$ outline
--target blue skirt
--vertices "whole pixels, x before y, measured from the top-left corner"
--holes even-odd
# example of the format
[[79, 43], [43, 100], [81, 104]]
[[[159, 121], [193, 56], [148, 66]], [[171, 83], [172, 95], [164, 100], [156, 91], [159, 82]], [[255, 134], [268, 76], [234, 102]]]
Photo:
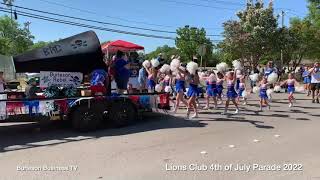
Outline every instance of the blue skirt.
[[231, 89], [228, 89], [227, 94], [227, 98], [232, 99], [234, 99], [238, 97], [238, 95], [234, 89], [230, 90]]
[[309, 77], [304, 77], [304, 84], [310, 84], [311, 82], [311, 78]]
[[243, 95], [242, 95], [245, 90], [246, 89], [239, 89], [238, 96], [239, 97], [243, 97]]
[[261, 99], [268, 99], [268, 96], [266, 90], [261, 90], [259, 96]]
[[198, 96], [199, 92], [199, 89], [197, 85], [191, 84], [190, 84], [187, 94], [188, 97], [191, 97]]
[[223, 91], [224, 87], [223, 89], [223, 85], [217, 85], [217, 93], [218, 95], [222, 95]]
[[209, 85], [208, 87], [207, 85], [207, 89], [206, 92], [207, 96], [212, 97], [216, 97], [218, 93], [217, 88], [213, 88], [213, 87]]
[[155, 88], [156, 84], [154, 80], [148, 79], [148, 88], [153, 89]]
[[185, 92], [185, 81], [179, 80], [177, 80], [176, 83], [176, 92]]
[[294, 93], [295, 91], [295, 87], [293, 86], [288, 86], [287, 90], [289, 94], [290, 93]]

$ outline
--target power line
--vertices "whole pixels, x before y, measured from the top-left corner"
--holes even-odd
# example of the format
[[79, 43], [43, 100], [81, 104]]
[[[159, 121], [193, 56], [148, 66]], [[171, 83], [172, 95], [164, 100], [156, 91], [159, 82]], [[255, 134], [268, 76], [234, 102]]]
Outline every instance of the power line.
[[[97, 23], [107, 25], [111, 25], [121, 27], [136, 29], [149, 31], [156, 32], [169, 33], [174, 34], [177, 32], [172, 31], [156, 30], [157, 29], [143, 28], [134, 26], [130, 26], [118, 24], [93, 20], [82, 18], [71, 16], [65, 15], [49, 12], [39, 10], [25, 7], [14, 5], [9, 5], [11, 6], [22, 9], [30, 11], [33, 11], [46, 14], [68, 18], [80, 20], [84, 21]], [[0, 3], [3, 4], [5, 3]]]
[[[83, 9], [78, 8], [69, 6], [59, 3], [51, 1], [45, 0], [38, 0], [49, 4], [50, 4], [66, 8], [74, 10], [91, 14], [93, 14], [101, 16], [101, 14], [97, 13], [93, 11], [90, 11]], [[166, 25], [157, 24], [144, 22], [139, 21], [135, 21], [122, 18], [113, 16], [105, 15], [102, 16], [104, 16], [113, 19], [121, 20], [122, 21], [134, 23], [141, 24], [150, 25], [160, 27], [172, 28], [176, 28], [177, 27]]]
[[[169, 25], [157, 24], [145, 22], [137, 21], [130, 20], [118, 17], [106, 15], [104, 13], [103, 15], [95, 12], [93, 11], [89, 11], [87, 10], [74, 7], [68, 6], [64, 4], [59, 3], [50, 1], [48, 0], [37, 0], [39, 1], [54, 5], [66, 8], [73, 10], [90, 14], [99, 15], [100, 17], [103, 16], [113, 19], [121, 20], [121, 21], [133, 23], [142, 24], [160, 27], [173, 28], [175, 28], [176, 29], [180, 27]], [[204, 27], [205, 29], [210, 30], [223, 29], [221, 28], [216, 28], [208, 27]]]
[[[47, 12], [40, 10], [24, 7], [15, 5], [10, 5], [12, 8], [12, 6], [17, 8], [26, 10], [31, 11], [37, 12], [39, 13], [48, 14], [61, 17], [73, 19], [80, 20], [84, 21], [97, 23], [107, 25], [111, 25], [120, 27], [124, 27], [129, 28], [143, 30], [155, 32], [165, 33], [176, 34], [176, 32], [174, 31], [167, 31], [152, 29], [148, 28], [144, 28], [132, 26], [122, 25], [113, 23], [105, 22], [94, 20], [93, 20], [82, 18], [71, 16], [65, 15], [49, 12]], [[214, 35], [207, 35], [205, 36], [212, 37], [218, 37], [222, 35], [212, 34]], [[5, 3], [0, 3], [3, 4]]]
[[[101, 27], [95, 26], [79, 23], [77, 23], [69, 21], [53, 18], [40, 15], [36, 14], [29, 13], [20, 11], [18, 11], [17, 14], [23, 16], [32, 18], [37, 19], [53, 22], [69, 25], [73, 25], [75, 26], [89, 28], [99, 30], [112, 32], [116, 33], [133, 35], [147, 37], [163, 39], [168, 39], [173, 40], [176, 38], [172, 37], [162, 36], [148, 34], [138, 33], [126, 31], [119, 30], [108, 28]], [[0, 7], [0, 11], [10, 13], [10, 12], [8, 9]]]
[[211, 3], [223, 4], [227, 5], [242, 6], [246, 5], [247, 4], [232, 2], [228, 1], [216, 0], [199, 0], [201, 1]]
[[236, 11], [237, 9], [226, 8], [224, 7], [212, 6], [200, 4], [191, 3], [182, 1], [170, 0], [160, 0], [160, 1], [173, 3], [181, 5], [185, 5], [199, 7], [212, 8], [210, 9], [225, 10]]
[[[17, 13], [19, 15], [36, 19], [45, 20], [45, 21], [54, 22], [62, 24], [70, 25], [87, 28], [105, 31], [123, 34], [133, 35], [138, 36], [154, 38], [165, 39], [171, 40], [175, 40], [175, 37], [162, 36], [149, 34], [138, 33], [125, 31], [113, 29], [102, 27], [85, 24], [68, 21], [50, 17], [44, 16], [37, 14], [30, 13], [18, 10]], [[10, 9], [0, 7], [0, 11], [8, 13], [10, 13]], [[211, 42], [216, 42], [220, 40], [218, 40], [211, 40]]]

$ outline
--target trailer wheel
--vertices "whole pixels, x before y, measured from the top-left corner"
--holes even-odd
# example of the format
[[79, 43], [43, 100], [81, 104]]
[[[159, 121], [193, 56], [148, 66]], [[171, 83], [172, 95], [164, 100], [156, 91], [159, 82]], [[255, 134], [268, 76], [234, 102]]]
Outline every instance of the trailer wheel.
[[87, 132], [95, 130], [98, 128], [102, 121], [103, 116], [101, 112], [100, 114], [95, 108], [94, 105], [90, 108], [88, 108], [87, 103], [75, 108], [71, 116], [72, 118], [72, 124], [74, 129], [81, 132]]
[[133, 124], [137, 118], [137, 111], [133, 104], [131, 102], [127, 101], [116, 101], [112, 103], [109, 110], [108, 115], [112, 127], [116, 127], [117, 128], [127, 126]]

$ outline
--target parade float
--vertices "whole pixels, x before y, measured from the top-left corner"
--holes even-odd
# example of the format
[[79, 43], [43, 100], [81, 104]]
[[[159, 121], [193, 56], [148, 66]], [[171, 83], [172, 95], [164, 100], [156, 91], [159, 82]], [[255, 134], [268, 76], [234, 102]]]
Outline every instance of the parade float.
[[[3, 122], [10, 121], [10, 117], [15, 117], [23, 115], [36, 119], [40, 116], [44, 116], [51, 120], [65, 120], [70, 121], [74, 129], [84, 132], [94, 130], [106, 124], [116, 127], [122, 127], [134, 123], [145, 112], [149, 112], [156, 108], [165, 109], [169, 108], [169, 100], [163, 94], [159, 93], [116, 94], [111, 92], [110, 87], [106, 83], [107, 76], [104, 60], [104, 54], [98, 38], [93, 31], [88, 31], [71, 37], [54, 42], [45, 47], [30, 51], [20, 55], [13, 57], [14, 68], [16, 73], [35, 73], [39, 80], [38, 84], [39, 91], [36, 97], [32, 98], [26, 98], [22, 96], [7, 97], [0, 100], [1, 111], [0, 116]], [[18, 90], [12, 90], [2, 93], [5, 95]], [[109, 45], [109, 51], [115, 48]]]
[[[128, 58], [128, 60], [130, 63], [130, 67], [129, 67], [131, 72], [129, 80], [129, 84], [133, 87], [131, 88], [138, 89], [139, 87], [138, 78], [138, 74], [139, 70], [142, 66], [139, 57], [138, 52], [140, 52], [144, 53], [144, 47], [133, 43], [121, 40], [115, 40], [117, 41], [113, 41], [107, 42], [101, 45], [101, 49], [104, 54], [105, 59], [112, 59], [112, 55], [113, 57], [115, 55], [117, 51], [121, 51], [125, 53]], [[117, 86], [116, 85], [114, 81], [111, 85], [113, 89]]]

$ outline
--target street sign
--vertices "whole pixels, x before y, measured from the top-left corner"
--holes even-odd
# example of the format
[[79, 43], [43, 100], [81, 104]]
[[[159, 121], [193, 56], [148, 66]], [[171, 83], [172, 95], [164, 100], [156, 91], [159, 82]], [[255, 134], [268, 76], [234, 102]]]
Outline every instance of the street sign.
[[198, 49], [198, 53], [200, 56], [204, 56], [206, 53], [206, 48], [207, 50], [206, 45], [200, 45]]

